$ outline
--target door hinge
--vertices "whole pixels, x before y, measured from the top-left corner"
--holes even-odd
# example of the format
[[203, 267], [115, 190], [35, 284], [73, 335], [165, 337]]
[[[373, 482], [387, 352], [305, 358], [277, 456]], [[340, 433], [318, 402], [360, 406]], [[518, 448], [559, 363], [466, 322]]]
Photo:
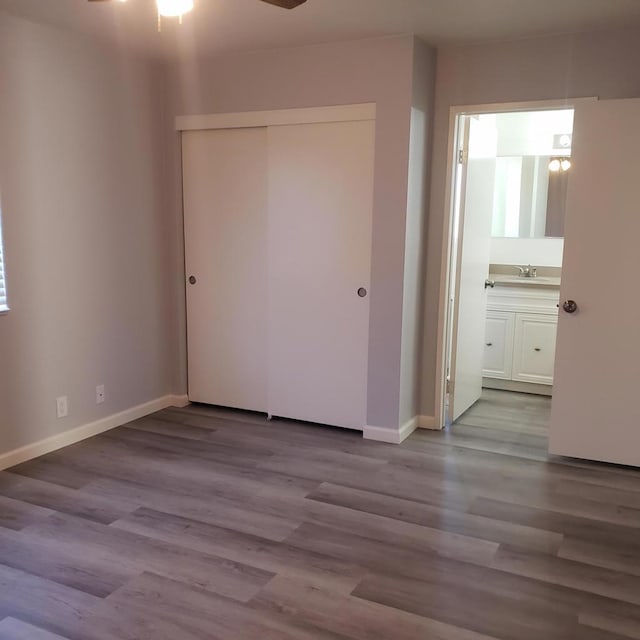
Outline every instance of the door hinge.
[[465, 164], [467, 160], [468, 155], [466, 150], [464, 149], [459, 149], [458, 154], [458, 163], [461, 164]]
[[450, 394], [451, 392], [451, 380], [449, 379], [447, 379], [445, 389], [447, 394]]

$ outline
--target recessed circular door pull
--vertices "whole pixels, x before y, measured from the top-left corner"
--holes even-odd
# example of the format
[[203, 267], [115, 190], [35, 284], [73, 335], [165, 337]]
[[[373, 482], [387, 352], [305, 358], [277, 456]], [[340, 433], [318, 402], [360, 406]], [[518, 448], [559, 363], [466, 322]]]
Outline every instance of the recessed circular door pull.
[[577, 303], [573, 300], [568, 300], [563, 303], [563, 309], [566, 313], [570, 313], [571, 314], [576, 312], [578, 308], [578, 307]]
[[193, 275], [189, 277], [189, 283], [192, 285], [196, 284], [197, 280], [196, 279]]
[[367, 296], [367, 289], [363, 287], [362, 287], [358, 289], [357, 293], [359, 297], [363, 298]]

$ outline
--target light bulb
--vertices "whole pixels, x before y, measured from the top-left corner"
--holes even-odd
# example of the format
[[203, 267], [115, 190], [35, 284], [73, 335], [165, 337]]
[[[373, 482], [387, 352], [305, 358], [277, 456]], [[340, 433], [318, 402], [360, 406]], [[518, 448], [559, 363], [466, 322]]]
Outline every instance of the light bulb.
[[179, 17], [191, 11], [194, 7], [194, 0], [156, 0], [159, 15], [165, 17]]
[[559, 160], [558, 159], [554, 159], [550, 161], [549, 166], [549, 170], [553, 172], [559, 172], [561, 168], [561, 164]]
[[570, 169], [572, 165], [570, 160], [568, 159], [563, 159], [560, 164], [561, 166], [562, 171], [566, 172]]

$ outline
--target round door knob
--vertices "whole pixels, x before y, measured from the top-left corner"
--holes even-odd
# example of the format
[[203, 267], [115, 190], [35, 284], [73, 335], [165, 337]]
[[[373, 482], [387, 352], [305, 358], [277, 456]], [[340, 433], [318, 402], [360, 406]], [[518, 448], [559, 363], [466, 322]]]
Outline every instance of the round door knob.
[[195, 275], [194, 277], [193, 275], [189, 277], [189, 283], [192, 285], [196, 284], [197, 281]]
[[562, 304], [563, 310], [567, 313], [574, 313], [577, 311], [578, 307], [577, 303], [573, 300], [567, 300]]
[[358, 289], [357, 293], [359, 297], [363, 298], [367, 296], [367, 289], [363, 287], [362, 287]]

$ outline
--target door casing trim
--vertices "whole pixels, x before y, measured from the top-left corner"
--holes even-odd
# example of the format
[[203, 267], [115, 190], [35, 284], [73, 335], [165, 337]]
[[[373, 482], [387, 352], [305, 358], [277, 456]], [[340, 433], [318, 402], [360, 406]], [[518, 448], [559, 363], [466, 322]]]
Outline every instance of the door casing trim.
[[450, 266], [453, 241], [454, 200], [452, 196], [454, 191], [457, 167], [457, 151], [459, 119], [464, 116], [494, 113], [525, 111], [537, 111], [570, 108], [575, 108], [581, 104], [597, 101], [599, 97], [579, 97], [550, 100], [498, 103], [491, 103], [451, 106], [449, 110], [449, 128], [447, 148], [447, 165], [443, 228], [438, 306], [435, 390], [435, 429], [443, 429], [446, 423], [446, 411], [447, 323], [451, 292], [454, 296], [454, 304], [457, 305], [459, 293], [451, 281], [451, 271]]

